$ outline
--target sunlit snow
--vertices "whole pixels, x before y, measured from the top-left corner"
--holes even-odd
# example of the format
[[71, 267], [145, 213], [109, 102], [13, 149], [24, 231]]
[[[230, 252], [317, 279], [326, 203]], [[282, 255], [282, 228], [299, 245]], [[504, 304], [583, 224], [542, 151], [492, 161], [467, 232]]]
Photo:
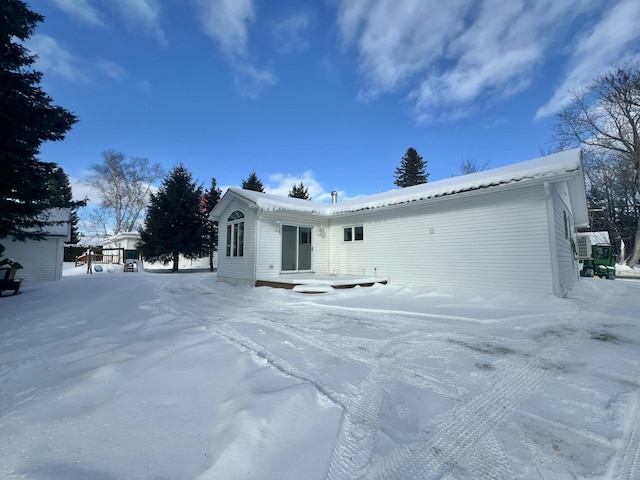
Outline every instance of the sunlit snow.
[[23, 285], [22, 295], [0, 298], [0, 478], [15, 479], [382, 479], [573, 478], [596, 479], [640, 479], [639, 441], [640, 437], [640, 281], [621, 278], [614, 281], [581, 278], [567, 298], [411, 288], [393, 284], [309, 294], [266, 288], [233, 287], [216, 281], [215, 273], [124, 273], [120, 269], [87, 275], [83, 267], [67, 266], [61, 282]]

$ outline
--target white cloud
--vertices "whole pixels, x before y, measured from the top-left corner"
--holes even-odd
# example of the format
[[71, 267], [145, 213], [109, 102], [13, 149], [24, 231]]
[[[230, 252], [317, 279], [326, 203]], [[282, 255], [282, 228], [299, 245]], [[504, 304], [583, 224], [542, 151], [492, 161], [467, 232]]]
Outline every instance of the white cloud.
[[368, 99], [384, 93], [403, 93], [413, 102], [417, 118], [424, 120], [435, 117], [466, 116], [473, 104], [483, 105], [512, 95], [527, 88], [537, 69], [560, 34], [564, 34], [572, 20], [587, 8], [595, 8], [592, 3], [584, 0], [542, 0], [522, 1], [487, 0], [474, 2], [463, 0], [451, 0], [445, 3], [437, 0], [339, 0], [338, 24], [345, 46], [357, 50], [359, 70], [364, 79], [365, 86], [360, 93], [361, 98]]
[[292, 52], [305, 50], [309, 46], [306, 38], [306, 34], [309, 28], [310, 21], [308, 14], [302, 12], [290, 15], [275, 25], [272, 32], [276, 46], [277, 51], [281, 54], [287, 54]]
[[[284, 173], [278, 173], [269, 175], [268, 180], [265, 184], [265, 192], [276, 195], [287, 196], [294, 185], [302, 183], [308, 189], [309, 195], [313, 201], [331, 203], [331, 191], [327, 191], [314, 177], [314, 171], [308, 170], [300, 174]], [[339, 191], [339, 199], [344, 200], [348, 199], [344, 191]]]
[[568, 71], [562, 83], [556, 90], [551, 99], [537, 111], [536, 118], [541, 118], [557, 113], [571, 101], [571, 91], [575, 91], [591, 82], [595, 78], [604, 73], [615, 64], [621, 65], [640, 56], [640, 30], [637, 23], [640, 18], [640, 3], [636, 0], [623, 0], [610, 10], [588, 31], [581, 37], [569, 63]]
[[83, 71], [80, 61], [67, 50], [58, 43], [54, 38], [44, 34], [36, 34], [25, 42], [26, 47], [38, 56], [36, 64], [36, 68], [46, 74], [62, 77], [73, 82], [82, 83], [88, 81], [88, 77]]
[[240, 95], [254, 99], [258, 98], [262, 91], [277, 84], [278, 79], [274, 72], [270, 69], [259, 69], [250, 64], [238, 63], [233, 65], [234, 79], [236, 89]]
[[224, 54], [231, 58], [243, 57], [247, 54], [248, 26], [255, 18], [254, 0], [197, 0], [198, 14], [205, 34], [215, 40]]
[[97, 69], [102, 72], [106, 76], [115, 80], [120, 80], [127, 76], [126, 71], [119, 65], [113, 62], [105, 60], [100, 60], [95, 63]]
[[90, 200], [90, 204], [97, 205], [100, 200], [100, 195], [99, 191], [89, 186], [80, 179], [70, 176], [69, 179], [72, 191], [73, 200], [79, 201], [87, 198]]
[[198, 8], [198, 16], [201, 22], [204, 33], [215, 41], [221, 51], [229, 60], [232, 70], [236, 89], [239, 94], [254, 99], [258, 97], [263, 90], [277, 84], [278, 78], [271, 68], [260, 68], [251, 63], [248, 58], [249, 25], [255, 20], [255, 11], [254, 0], [195, 0]]
[[54, 3], [63, 11], [69, 15], [74, 17], [87, 24], [103, 28], [107, 28], [106, 20], [103, 14], [88, 0], [54, 0]]
[[130, 30], [135, 31], [143, 30], [146, 34], [156, 38], [162, 45], [168, 44], [164, 31], [162, 28], [160, 19], [161, 13], [161, 0], [110, 0], [109, 2], [112, 6], [128, 25]]

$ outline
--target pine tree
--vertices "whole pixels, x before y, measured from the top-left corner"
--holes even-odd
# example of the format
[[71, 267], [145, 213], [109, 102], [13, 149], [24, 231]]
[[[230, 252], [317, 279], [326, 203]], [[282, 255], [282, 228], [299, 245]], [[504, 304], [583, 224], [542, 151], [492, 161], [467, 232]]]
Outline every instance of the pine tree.
[[220, 200], [222, 191], [217, 186], [216, 178], [212, 178], [210, 188], [203, 193], [202, 200], [202, 211], [205, 221], [204, 247], [208, 250], [210, 271], [214, 271], [213, 259], [214, 253], [217, 249], [218, 241], [218, 222], [208, 220], [208, 216]]
[[409, 148], [401, 160], [401, 165], [397, 169], [396, 167], [394, 184], [402, 188], [422, 184], [427, 183], [429, 174], [425, 172], [427, 164], [414, 148]]
[[81, 207], [86, 206], [86, 200], [80, 201], [73, 201], [72, 189], [68, 176], [60, 166], [51, 175], [49, 186], [50, 196], [50, 206], [53, 208], [69, 208], [71, 212], [70, 216], [71, 236], [69, 244], [75, 244], [79, 242], [79, 237], [78, 226], [79, 220], [77, 211]]
[[259, 179], [254, 170], [247, 179], [242, 181], [242, 188], [248, 190], [260, 192], [264, 192], [264, 187], [262, 183]]
[[[40, 87], [42, 73], [30, 69], [36, 59], [25, 47], [23, 42], [33, 35], [36, 25], [45, 18], [30, 10], [22, 0], [1, 0], [0, 5], [0, 163], [2, 170], [0, 177], [0, 240], [11, 236], [23, 241], [28, 239], [41, 240], [48, 224], [44, 214], [49, 205], [48, 191], [47, 187], [50, 176], [56, 167], [55, 163], [40, 161], [37, 157], [42, 142], [62, 140], [67, 132], [78, 118], [63, 108], [52, 104], [52, 100]], [[0, 243], [0, 254], [4, 248]]]
[[308, 200], [312, 200], [308, 192], [308, 188], [304, 186], [303, 182], [300, 182], [298, 185], [294, 184], [288, 195], [289, 197], [303, 199]]
[[150, 261], [158, 261], [164, 264], [173, 263], [173, 271], [178, 272], [180, 254], [187, 258], [198, 258], [203, 248], [203, 238], [205, 234], [205, 222], [201, 208], [202, 187], [196, 184], [187, 168], [180, 164], [166, 176], [158, 193], [150, 195], [150, 201], [141, 235], [140, 249], [144, 258]]

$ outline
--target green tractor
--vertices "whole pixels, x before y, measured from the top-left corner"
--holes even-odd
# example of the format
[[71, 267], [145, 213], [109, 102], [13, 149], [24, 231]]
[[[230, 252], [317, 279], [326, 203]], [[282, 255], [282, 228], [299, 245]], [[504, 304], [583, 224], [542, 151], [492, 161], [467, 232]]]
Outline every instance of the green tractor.
[[616, 254], [612, 245], [603, 243], [591, 244], [589, 236], [585, 235], [578, 235], [578, 259], [582, 261], [583, 266], [580, 272], [580, 277], [592, 277], [597, 276], [601, 278], [611, 279], [615, 279], [616, 269], [615, 270], [616, 260]]

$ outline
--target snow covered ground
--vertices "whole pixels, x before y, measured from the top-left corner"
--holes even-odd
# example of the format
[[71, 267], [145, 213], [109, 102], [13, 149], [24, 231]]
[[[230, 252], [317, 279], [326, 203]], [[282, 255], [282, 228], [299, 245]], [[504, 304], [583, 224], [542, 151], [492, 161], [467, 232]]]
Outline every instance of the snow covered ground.
[[217, 283], [212, 272], [169, 274], [108, 272], [86, 275], [83, 268], [68, 267], [61, 282], [24, 285], [22, 295], [0, 298], [0, 479], [154, 479], [515, 479], [640, 479], [640, 280], [581, 279], [568, 298], [481, 293], [472, 291], [416, 290], [392, 284], [312, 295], [267, 288], [240, 288]]

